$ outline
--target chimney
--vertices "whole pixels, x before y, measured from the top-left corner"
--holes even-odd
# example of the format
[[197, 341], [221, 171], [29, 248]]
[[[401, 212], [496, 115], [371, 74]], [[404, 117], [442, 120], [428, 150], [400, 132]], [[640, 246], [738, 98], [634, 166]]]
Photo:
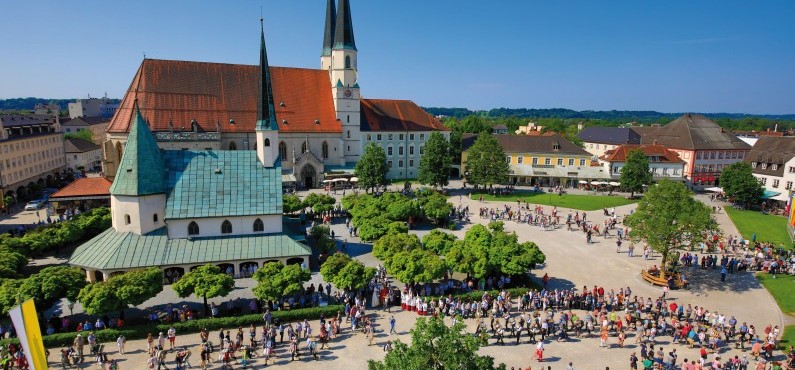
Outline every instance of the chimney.
[[655, 138], [653, 141], [653, 145], [657, 145], [657, 141]]

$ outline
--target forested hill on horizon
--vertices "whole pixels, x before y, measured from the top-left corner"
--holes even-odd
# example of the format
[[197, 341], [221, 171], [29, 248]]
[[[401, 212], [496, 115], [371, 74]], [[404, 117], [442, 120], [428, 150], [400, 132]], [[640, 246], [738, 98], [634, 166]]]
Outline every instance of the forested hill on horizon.
[[487, 111], [483, 110], [475, 111], [466, 108], [428, 107], [422, 107], [429, 113], [436, 116], [442, 116], [462, 118], [472, 115], [477, 115], [482, 117], [497, 118], [517, 117], [522, 118], [547, 118], [624, 121], [623, 123], [633, 122], [642, 123], [666, 123], [685, 113], [698, 113], [713, 119], [728, 118], [732, 119], [753, 118], [761, 118], [769, 120], [778, 120], [795, 121], [795, 114], [770, 114], [716, 113], [689, 112], [673, 113], [665, 113], [654, 111], [639, 111], [621, 110], [599, 111], [590, 110], [580, 111], [562, 108], [539, 109], [517, 108], [494, 108]]

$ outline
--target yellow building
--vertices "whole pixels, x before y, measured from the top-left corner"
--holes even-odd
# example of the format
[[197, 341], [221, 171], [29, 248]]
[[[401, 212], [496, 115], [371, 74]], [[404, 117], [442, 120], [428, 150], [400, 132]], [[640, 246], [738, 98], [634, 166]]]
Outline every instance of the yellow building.
[[[609, 175], [603, 168], [597, 165], [592, 165], [591, 154], [558, 134], [545, 136], [509, 135], [494, 135], [505, 154], [510, 169], [509, 176], [509, 183], [517, 185], [527, 185], [576, 187], [579, 181], [584, 181], [608, 179]], [[467, 151], [475, 142], [477, 135], [465, 134], [462, 139], [462, 157], [461, 168], [465, 168]]]
[[0, 116], [0, 189], [4, 196], [11, 196], [19, 202], [31, 199], [35, 194], [37, 190], [42, 190], [60, 177], [65, 165], [63, 134], [60, 130], [60, 126], [54, 117], [49, 115], [28, 115], [10, 114]]

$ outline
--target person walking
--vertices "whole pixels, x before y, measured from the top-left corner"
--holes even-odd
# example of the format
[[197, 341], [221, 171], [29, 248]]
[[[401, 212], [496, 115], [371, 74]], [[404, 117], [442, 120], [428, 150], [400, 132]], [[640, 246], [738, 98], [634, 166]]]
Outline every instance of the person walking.
[[80, 363], [84, 361], [84, 349], [85, 341], [81, 334], [77, 334], [77, 335], [73, 343], [80, 359]]
[[396, 333], [395, 327], [396, 321], [394, 316], [391, 316], [389, 321], [390, 327], [389, 335], [390, 334]]
[[126, 354], [125, 353], [125, 349], [126, 339], [124, 336], [125, 335], [120, 335], [117, 339], [117, 345], [119, 350], [119, 354], [122, 355]]
[[170, 349], [173, 350], [174, 348], [176, 333], [176, 329], [172, 326], [168, 329], [167, 334], [168, 340], [170, 345]]

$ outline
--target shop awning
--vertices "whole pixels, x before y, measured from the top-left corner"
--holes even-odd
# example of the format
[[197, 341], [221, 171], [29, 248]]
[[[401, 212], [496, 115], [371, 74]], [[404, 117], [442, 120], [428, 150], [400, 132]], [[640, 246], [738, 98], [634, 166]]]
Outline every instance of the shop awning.
[[765, 190], [762, 196], [762, 197], [766, 199], [770, 199], [776, 196], [782, 194], [779, 192], [777, 192], [769, 190]]

